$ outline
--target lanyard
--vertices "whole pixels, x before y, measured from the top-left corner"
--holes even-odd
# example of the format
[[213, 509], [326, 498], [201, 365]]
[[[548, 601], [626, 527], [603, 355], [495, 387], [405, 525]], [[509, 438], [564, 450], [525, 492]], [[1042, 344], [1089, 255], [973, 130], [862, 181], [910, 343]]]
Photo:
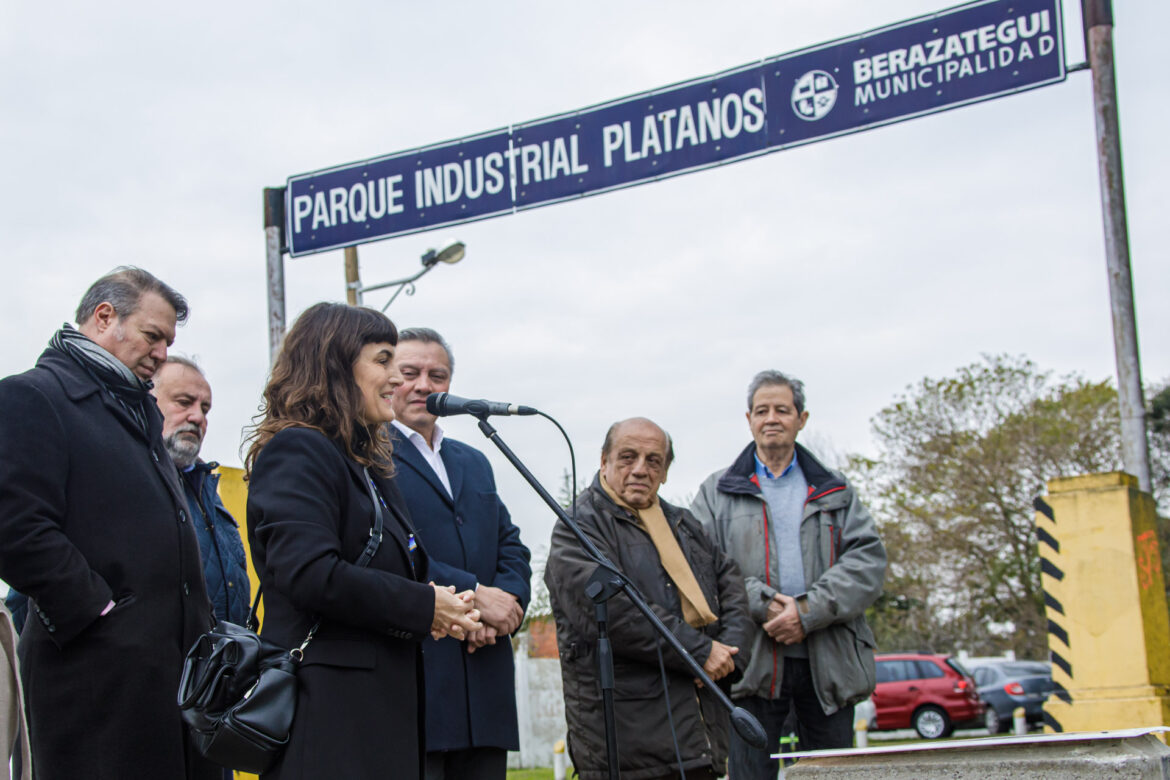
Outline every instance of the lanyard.
[[[390, 511], [381, 493], [367, 469], [366, 474], [371, 493], [378, 503], [375, 507], [380, 520], [383, 510]], [[416, 567], [415, 556], [417, 548], [417, 541], [413, 531], [408, 531], [408, 561], [411, 568], [412, 576], [416, 575]], [[380, 522], [379, 524], [379, 537], [380, 535]]]

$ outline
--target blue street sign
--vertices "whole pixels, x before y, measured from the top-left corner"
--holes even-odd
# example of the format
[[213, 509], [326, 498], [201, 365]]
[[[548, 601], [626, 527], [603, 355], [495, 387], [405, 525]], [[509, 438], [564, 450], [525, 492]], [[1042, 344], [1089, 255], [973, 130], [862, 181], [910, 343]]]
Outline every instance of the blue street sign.
[[762, 67], [768, 96], [769, 146], [777, 149], [862, 130], [1064, 80], [1066, 76], [1059, 0], [1026, 0], [1022, 2], [1000, 1], [975, 3], [768, 60]]
[[676, 175], [1062, 81], [1065, 71], [1060, 0], [983, 0], [703, 78], [501, 130], [289, 178], [285, 191], [289, 253], [297, 256], [504, 214]]
[[358, 244], [388, 237], [486, 217], [511, 211], [513, 204], [508, 167], [509, 133], [502, 131], [290, 178], [286, 187], [286, 212], [290, 254], [296, 255]]
[[[516, 193], [517, 208], [529, 208], [702, 168], [766, 151], [767, 141], [764, 91], [761, 70], [756, 65], [553, 118], [514, 126], [513, 143], [520, 148]], [[559, 169], [544, 177], [526, 161], [542, 150], [564, 145], [567, 138], [574, 164], [562, 176]]]

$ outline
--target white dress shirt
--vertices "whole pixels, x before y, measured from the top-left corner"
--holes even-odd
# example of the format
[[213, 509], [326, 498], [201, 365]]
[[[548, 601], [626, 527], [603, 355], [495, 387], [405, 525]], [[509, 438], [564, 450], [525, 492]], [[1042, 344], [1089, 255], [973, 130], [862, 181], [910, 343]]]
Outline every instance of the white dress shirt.
[[431, 445], [421, 434], [405, 425], [396, 419], [391, 422], [409, 442], [414, 445], [439, 478], [449, 497], [453, 497], [447, 471], [440, 455], [441, 447], [444, 436], [442, 429], [436, 424], [434, 428], [434, 436], [433, 450]]

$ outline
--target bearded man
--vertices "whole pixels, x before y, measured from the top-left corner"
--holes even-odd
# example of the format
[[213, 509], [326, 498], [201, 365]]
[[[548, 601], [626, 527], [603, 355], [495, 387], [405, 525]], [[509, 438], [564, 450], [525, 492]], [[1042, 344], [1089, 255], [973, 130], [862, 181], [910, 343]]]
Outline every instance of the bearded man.
[[212, 404], [211, 388], [201, 368], [192, 360], [172, 354], [154, 375], [154, 387], [151, 391], [163, 416], [162, 436], [165, 448], [178, 469], [198, 539], [207, 589], [216, 619], [244, 625], [250, 608], [250, 589], [244, 548], [237, 523], [223, 505], [217, 490], [220, 475], [215, 473], [218, 463], [204, 461], [199, 457]]

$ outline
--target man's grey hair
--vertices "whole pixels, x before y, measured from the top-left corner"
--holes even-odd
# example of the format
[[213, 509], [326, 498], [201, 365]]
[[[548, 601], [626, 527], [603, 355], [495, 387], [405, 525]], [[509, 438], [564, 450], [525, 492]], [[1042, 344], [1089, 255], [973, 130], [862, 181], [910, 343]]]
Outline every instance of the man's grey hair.
[[804, 383], [800, 380], [786, 375], [776, 370], [764, 370], [755, 375], [748, 386], [747, 403], [749, 413], [753, 407], [754, 396], [761, 387], [778, 385], [789, 387], [792, 393], [797, 414], [803, 414], [805, 405]]
[[639, 421], [643, 421], [651, 424], [658, 428], [663, 434], [666, 440], [667, 447], [665, 464], [668, 468], [675, 457], [672, 438], [666, 430], [657, 424], [647, 418], [635, 417], [613, 423], [607, 431], [603, 444], [601, 452], [603, 458], [607, 457], [612, 450], [616, 433], [620, 426], [628, 422]]
[[[184, 356], [172, 353], [168, 353], [167, 359], [163, 365], [170, 364], [184, 366], [194, 370], [206, 379], [206, 375], [202, 368], [192, 359]], [[158, 369], [161, 370], [162, 366]]]
[[156, 293], [175, 309], [176, 322], [180, 324], [187, 320], [189, 313], [188, 303], [182, 295], [147, 271], [136, 267], [123, 266], [113, 270], [93, 283], [84, 295], [76, 311], [76, 323], [80, 326], [90, 319], [99, 305], [105, 301], [112, 306], [119, 318], [129, 317], [138, 309], [142, 296], [147, 293]]
[[454, 368], [454, 360], [452, 351], [449, 345], [441, 335], [433, 329], [425, 327], [415, 327], [399, 330], [399, 344], [409, 341], [439, 344], [447, 355], [449, 371], [453, 374]]

